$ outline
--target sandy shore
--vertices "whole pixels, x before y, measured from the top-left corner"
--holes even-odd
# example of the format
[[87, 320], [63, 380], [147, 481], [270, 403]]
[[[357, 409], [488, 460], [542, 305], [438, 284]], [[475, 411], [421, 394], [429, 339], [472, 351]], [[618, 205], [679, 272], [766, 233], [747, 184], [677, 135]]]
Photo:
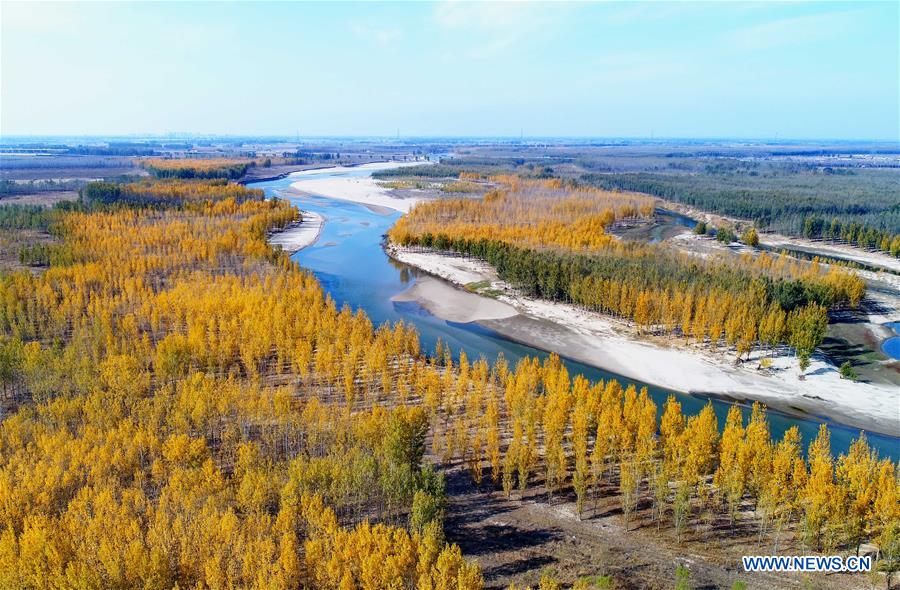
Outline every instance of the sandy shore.
[[395, 302], [416, 302], [434, 315], [444, 320], [463, 323], [510, 318], [518, 314], [516, 308], [506, 303], [471, 293], [457, 288], [441, 280], [428, 277], [420, 277], [409, 289], [391, 298]]
[[302, 221], [290, 224], [281, 230], [270, 234], [268, 241], [273, 246], [279, 246], [285, 251], [292, 254], [316, 242], [326, 219], [317, 213], [308, 211], [301, 211]]
[[760, 234], [760, 242], [765, 245], [777, 249], [798, 250], [813, 254], [848, 260], [866, 265], [888, 269], [894, 272], [900, 272], [900, 259], [893, 257], [888, 254], [877, 251], [871, 251], [842, 244], [811, 240], [786, 236], [778, 234]]
[[399, 199], [391, 195], [391, 190], [378, 185], [372, 177], [334, 176], [336, 174], [347, 173], [361, 169], [375, 171], [427, 164], [427, 162], [385, 162], [367, 164], [354, 167], [336, 167], [292, 173], [289, 177], [297, 180], [291, 184], [291, 188], [301, 193], [309, 194], [364, 204], [374, 211], [381, 214], [390, 213], [384, 209], [404, 212], [408, 212], [413, 205], [423, 199], [409, 195]]
[[459, 307], [460, 302], [450, 298], [439, 304], [431, 300], [435, 292], [430, 290], [408, 291], [408, 296], [439, 317], [450, 320], [442, 315], [462, 314], [510, 339], [660, 387], [694, 394], [740, 401], [761, 401], [776, 410], [791, 414], [815, 416], [851, 427], [900, 437], [900, 388], [842, 380], [836, 367], [819, 355], [814, 356], [803, 381], [798, 379], [799, 370], [796, 359], [786, 353], [772, 358], [772, 370], [765, 372], [756, 370], [761, 353], [754, 353], [751, 360], [735, 367], [733, 354], [708, 351], [686, 345], [679, 339], [672, 339], [670, 345], [656, 344], [638, 339], [626, 323], [569, 305], [536, 300], [521, 296], [497, 278], [493, 270], [483, 261], [429, 252], [415, 252], [389, 244], [387, 251], [392, 257], [461, 286], [483, 281], [497, 298], [477, 297], [512, 307], [517, 313], [500, 318], [487, 318], [454, 309], [450, 314], [442, 310]]
[[[893, 257], [886, 253], [878, 251], [872, 251], [843, 244], [809, 240], [805, 238], [787, 236], [779, 233], [768, 233], [764, 232], [759, 234], [760, 244], [775, 249], [799, 250], [808, 254], [826, 256], [855, 262], [866, 265], [888, 269], [894, 272], [900, 272], [900, 259]], [[697, 220], [702, 220], [719, 227], [724, 224], [731, 225], [738, 223], [749, 224], [750, 221], [703, 211], [681, 203], [667, 202], [666, 208]]]

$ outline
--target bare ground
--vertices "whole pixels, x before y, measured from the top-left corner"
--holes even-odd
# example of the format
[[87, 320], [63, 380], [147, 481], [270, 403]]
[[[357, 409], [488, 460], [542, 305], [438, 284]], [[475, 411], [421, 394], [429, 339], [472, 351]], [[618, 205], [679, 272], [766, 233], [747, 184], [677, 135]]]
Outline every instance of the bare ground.
[[24, 246], [32, 246], [40, 244], [50, 245], [59, 241], [46, 231], [30, 229], [13, 229], [0, 232], [0, 273], [27, 270], [33, 273], [39, 273], [46, 269], [46, 266], [36, 265], [23, 265], [19, 258], [20, 249]]
[[60, 201], [73, 201], [78, 199], [78, 191], [45, 191], [33, 193], [0, 197], [0, 205], [39, 205], [49, 207]]

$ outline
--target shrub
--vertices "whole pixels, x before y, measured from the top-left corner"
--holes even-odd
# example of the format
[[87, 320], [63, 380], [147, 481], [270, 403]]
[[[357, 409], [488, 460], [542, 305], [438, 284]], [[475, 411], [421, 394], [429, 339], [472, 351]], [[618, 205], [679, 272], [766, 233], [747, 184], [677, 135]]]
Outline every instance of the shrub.
[[858, 379], [858, 375], [853, 367], [852, 363], [848, 360], [843, 363], [840, 367], [840, 375], [842, 379], [849, 379], [855, 381]]

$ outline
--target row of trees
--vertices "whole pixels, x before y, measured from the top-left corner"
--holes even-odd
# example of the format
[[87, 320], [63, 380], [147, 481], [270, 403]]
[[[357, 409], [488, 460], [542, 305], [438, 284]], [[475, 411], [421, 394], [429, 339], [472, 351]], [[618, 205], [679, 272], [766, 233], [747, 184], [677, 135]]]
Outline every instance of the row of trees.
[[96, 182], [86, 185], [79, 193], [82, 204], [90, 207], [116, 205], [143, 207], [163, 206], [170, 207], [190, 202], [206, 202], [212, 199], [220, 200], [233, 199], [238, 202], [249, 200], [263, 200], [264, 192], [258, 189], [251, 189], [219, 179], [220, 180], [195, 181], [171, 180], [163, 182], [151, 181], [123, 184], [108, 182]]
[[827, 241], [840, 241], [864, 248], [881, 250], [895, 257], [900, 257], [900, 234], [893, 234], [889, 231], [880, 229], [855, 222], [843, 222], [837, 217], [833, 217], [830, 221], [826, 218], [813, 215], [803, 218], [803, 236], [812, 239], [823, 239]]
[[56, 180], [52, 179], [44, 180], [39, 180], [19, 181], [2, 179], [0, 182], [0, 198], [13, 195], [25, 195], [43, 192], [68, 191], [72, 191], [80, 189], [85, 182], [82, 180]]
[[[731, 227], [723, 227], [718, 230], [710, 226], [704, 221], [700, 221], [693, 227], [693, 233], [697, 235], [704, 235], [709, 234], [714, 235], [717, 240], [726, 244], [730, 244], [738, 240], [738, 236]], [[753, 227], [748, 227], [740, 234], [740, 241], [745, 244], [752, 247], [757, 247], [759, 243], [759, 238], [757, 230]]]
[[560, 494], [572, 493], [579, 517], [596, 512], [599, 498], [616, 497], [626, 521], [642, 500], [653, 506], [652, 514], [657, 526], [672, 526], [680, 539], [691, 521], [702, 527], [704, 511], [725, 513], [734, 527], [740, 513], [751, 509], [761, 538], [769, 537], [777, 553], [788, 531], [806, 547], [815, 550], [856, 549], [866, 539], [877, 539], [888, 560], [900, 559], [900, 502], [896, 466], [890, 459], [879, 459], [862, 435], [836, 462], [831, 454], [828, 429], [823, 425], [804, 457], [802, 440], [796, 427], [789, 428], [780, 440], [772, 440], [764, 407], [755, 403], [749, 417], [733, 405], [721, 430], [711, 403], [695, 416], [684, 416], [679, 402], [670, 395], [659, 418], [656, 406], [644, 388], [639, 393], [633, 385], [624, 389], [616, 380], [591, 384], [580, 376], [572, 378], [556, 356], [542, 363], [526, 359], [510, 370], [502, 362], [489, 371], [482, 361], [470, 365], [463, 354], [456, 368], [457, 384], [439, 400], [424, 399], [427, 407], [437, 415], [435, 451], [446, 459], [466, 462], [476, 484], [481, 484], [486, 470], [492, 484], [509, 496], [536, 487], [543, 489], [549, 503]]
[[450, 250], [486, 260], [497, 270], [499, 277], [531, 296], [566, 302], [633, 321], [641, 331], [674, 334], [716, 346], [720, 344], [735, 347], [740, 357], [762, 345], [769, 349], [786, 342], [796, 349], [804, 366], [824, 336], [828, 308], [843, 305], [856, 306], [865, 294], [865, 283], [853, 273], [834, 267], [824, 270], [816, 263], [788, 262], [787, 257], [772, 258], [763, 253], [755, 258], [747, 257], [730, 266], [711, 264], [662, 252], [654, 255], [633, 250], [631, 254], [606, 253], [589, 255], [517, 247], [504, 242], [484, 240], [474, 241], [426, 234], [405, 239], [406, 245]]
[[171, 159], [159, 158], [148, 158], [140, 160], [140, 164], [157, 178], [200, 179], [236, 179], [242, 177], [250, 167], [256, 166], [255, 160], [224, 158], [175, 158]]

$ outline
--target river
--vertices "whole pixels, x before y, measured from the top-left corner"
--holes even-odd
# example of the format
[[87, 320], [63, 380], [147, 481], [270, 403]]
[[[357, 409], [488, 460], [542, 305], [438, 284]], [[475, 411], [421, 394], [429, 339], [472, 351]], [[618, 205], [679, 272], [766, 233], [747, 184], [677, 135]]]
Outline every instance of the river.
[[[381, 248], [383, 235], [401, 215], [398, 211], [383, 215], [357, 203], [321, 197], [277, 194], [305, 177], [288, 177], [247, 185], [264, 190], [267, 197], [278, 196], [287, 197], [300, 208], [320, 214], [327, 220], [316, 243], [294, 254], [292, 258], [315, 274], [324, 289], [338, 304], [363, 309], [375, 325], [400, 321], [416, 325], [424, 351], [432, 351], [439, 338], [454, 351], [464, 350], [471, 361], [484, 356], [491, 363], [501, 354], [513, 365], [524, 356], [547, 357], [546, 352], [507, 340], [478, 325], [449, 322], [437, 318], [413, 302], [392, 302], [391, 298], [411, 286], [421, 271], [390, 259]], [[639, 387], [646, 386], [660, 411], [668, 395], [675, 393], [686, 413], [697, 413], [708, 400], [645, 384], [577, 362], [565, 360], [571, 375], [582, 374], [590, 380], [617, 378], [624, 385], [633, 383]], [[815, 437], [821, 422], [813, 419], [801, 419], [770, 411], [769, 420], [773, 438], [780, 438], [784, 431], [794, 425], [798, 426], [806, 445]], [[869, 443], [883, 457], [900, 458], [900, 439], [867, 432]], [[836, 454], [845, 452], [859, 431], [830, 423], [832, 451]], [[372, 173], [371, 168], [337, 172], [325, 170], [315, 175], [367, 176]], [[730, 404], [713, 400], [719, 423], [723, 427]]]

